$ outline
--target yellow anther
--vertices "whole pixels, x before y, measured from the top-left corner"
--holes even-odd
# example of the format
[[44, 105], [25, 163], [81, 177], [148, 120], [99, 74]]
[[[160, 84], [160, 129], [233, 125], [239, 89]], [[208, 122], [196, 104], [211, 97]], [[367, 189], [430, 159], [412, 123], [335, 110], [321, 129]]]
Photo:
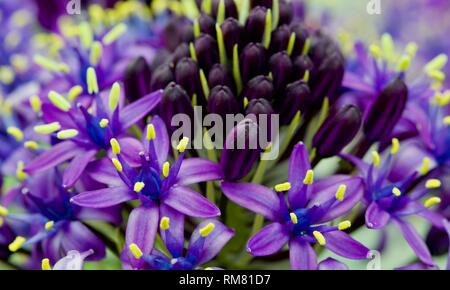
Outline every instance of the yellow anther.
[[411, 63], [411, 59], [409, 55], [405, 55], [403, 56], [402, 56], [399, 62], [398, 67], [398, 68], [400, 72], [404, 72], [409, 68]]
[[198, 38], [200, 36], [201, 32], [199, 23], [198, 19], [194, 19], [193, 24], [193, 33], [195, 38]]
[[291, 187], [291, 184], [289, 182], [285, 182], [285, 183], [278, 184], [274, 186], [275, 191], [280, 192], [288, 191]]
[[111, 159], [113, 163], [113, 164], [115, 167], [117, 171], [122, 172], [123, 168], [121, 163], [117, 158], [113, 158]]
[[120, 86], [118, 82], [115, 82], [112, 86], [110, 91], [109, 98], [109, 107], [111, 111], [114, 111], [117, 107], [119, 102], [120, 94]]
[[28, 176], [24, 171], [24, 162], [21, 160], [17, 162], [16, 175], [17, 178], [21, 181], [25, 180]]
[[57, 138], [63, 140], [72, 138], [78, 135], [79, 134], [78, 130], [74, 129], [69, 129], [65, 130], [62, 130], [57, 133]]
[[112, 150], [113, 154], [117, 155], [120, 154], [121, 150], [121, 148], [119, 144], [119, 143], [116, 138], [112, 138], [110, 139], [110, 143]]
[[447, 116], [443, 118], [443, 124], [447, 126], [450, 126], [450, 116]]
[[248, 108], [247, 107], [249, 103], [249, 101], [247, 97], [244, 97], [243, 101], [244, 107], [244, 108]]
[[103, 37], [102, 42], [107, 45], [111, 44], [123, 34], [126, 32], [127, 28], [127, 27], [124, 23], [120, 23], [114, 27]]
[[413, 42], [409, 42], [411, 43], [408, 43], [405, 49], [405, 52], [412, 58], [414, 58], [418, 50], [418, 46], [417, 43]]
[[34, 95], [30, 97], [29, 100], [30, 105], [35, 112], [38, 113], [41, 111], [42, 103], [39, 97], [40, 96]]
[[99, 63], [102, 53], [102, 46], [100, 42], [96, 41], [92, 44], [90, 54], [90, 61], [91, 65], [95, 66]]
[[45, 228], [47, 231], [52, 229], [54, 225], [54, 221], [49, 221], [45, 224]]
[[430, 179], [426, 181], [425, 187], [429, 189], [436, 189], [441, 187], [441, 181], [437, 179]]
[[311, 42], [311, 38], [307, 37], [309, 38], [306, 38], [304, 45], [302, 49], [302, 55], [307, 55], [310, 49], [312, 43]]
[[99, 122], [100, 127], [103, 128], [107, 127], [109, 123], [109, 120], [104, 118]]
[[23, 140], [24, 136], [22, 130], [16, 127], [8, 127], [7, 129], [7, 133], [16, 139], [16, 141], [21, 142]]
[[41, 265], [41, 269], [44, 270], [51, 270], [50, 262], [48, 258], [44, 258], [43, 260], [42, 258]]
[[342, 184], [341, 183], [338, 188], [335, 195], [336, 199], [342, 202], [344, 199], [347, 187], [346, 185]]
[[167, 177], [169, 175], [170, 163], [166, 161], [163, 165], [163, 168], [162, 173], [164, 177]]
[[83, 22], [79, 24], [79, 31], [80, 41], [83, 46], [87, 48], [88, 47], [90, 47], [93, 41], [93, 34], [90, 26], [89, 23], [85, 22]]
[[19, 72], [24, 72], [27, 70], [28, 66], [28, 61], [27, 57], [21, 54], [15, 54], [11, 56], [10, 61], [15, 70]]
[[395, 186], [392, 190], [392, 193], [393, 195], [398, 197], [402, 195], [400, 194], [402, 194], [400, 189], [396, 187]]
[[392, 141], [391, 154], [394, 155], [398, 153], [400, 147], [400, 143], [398, 139], [397, 138], [393, 138]]
[[82, 86], [78, 85], [74, 85], [69, 91], [67, 95], [68, 99], [71, 101], [73, 101], [77, 99], [79, 95], [83, 92], [83, 90]]
[[184, 152], [189, 142], [189, 138], [187, 137], [183, 137], [181, 141], [179, 143], [177, 147], [177, 149], [180, 153]]
[[11, 252], [15, 252], [19, 250], [25, 242], [26, 240], [25, 238], [21, 236], [17, 236], [13, 242], [9, 244], [8, 248]]
[[48, 95], [48, 97], [51, 103], [58, 108], [63, 111], [67, 112], [70, 110], [71, 106], [69, 102], [61, 95], [54, 91], [50, 91]]
[[430, 166], [430, 164], [431, 160], [427, 157], [424, 157], [422, 163], [420, 170], [420, 172], [423, 176], [424, 175], [428, 174]]
[[306, 70], [303, 77], [303, 81], [307, 83], [309, 82], [310, 76], [310, 71], [308, 70]]
[[295, 213], [290, 213], [290, 218], [293, 224], [297, 224], [298, 223], [298, 219]]
[[442, 200], [438, 197], [432, 197], [428, 199], [424, 202], [424, 206], [427, 208], [431, 207], [432, 206], [440, 203], [441, 201]]
[[7, 216], [9, 212], [9, 210], [5, 207], [0, 205], [0, 216]]
[[15, 73], [11, 67], [7, 66], [0, 66], [0, 83], [2, 83], [8, 85], [12, 83], [14, 81], [15, 77]]
[[130, 244], [129, 248], [131, 252], [136, 259], [140, 259], [143, 255], [142, 251], [141, 250], [138, 246], [137, 244], [133, 243], [131, 244]]
[[199, 232], [202, 237], [206, 237], [214, 230], [215, 226], [213, 223], [208, 223], [207, 225], [199, 230]]
[[369, 51], [371, 55], [375, 58], [381, 58], [382, 54], [381, 48], [377, 45], [373, 44], [369, 46]]
[[319, 244], [322, 246], [326, 245], [326, 240], [322, 233], [318, 231], [314, 231], [313, 234]]
[[306, 173], [306, 175], [303, 181], [304, 184], [312, 184], [314, 180], [314, 174], [313, 170], [308, 170]]
[[31, 150], [37, 150], [39, 147], [38, 143], [34, 141], [28, 141], [24, 142], [24, 147]]
[[198, 61], [196, 53], [194, 44], [192, 42], [190, 43], [189, 44], [189, 48], [190, 56], [193, 60], [197, 62]]
[[155, 129], [153, 124], [149, 124], [147, 127], [147, 132], [146, 136], [147, 140], [154, 140], [156, 138], [156, 134]]
[[443, 69], [446, 64], [448, 60], [448, 56], [445, 54], [440, 54], [434, 58], [429, 62], [425, 65], [424, 70], [426, 73], [430, 73], [431, 71], [435, 71]]
[[338, 225], [338, 229], [342, 231], [347, 229], [351, 227], [351, 222], [347, 220], [346, 221], [340, 222]]
[[165, 216], [161, 218], [160, 224], [160, 228], [163, 230], [168, 230], [170, 227], [170, 218]]
[[68, 73], [70, 70], [66, 63], [59, 63], [52, 60], [41, 55], [35, 55], [33, 58], [34, 62], [44, 68], [51, 71]]
[[87, 75], [86, 77], [88, 89], [88, 93], [91, 94], [95, 94], [99, 92], [99, 89], [97, 80], [97, 76], [94, 68], [93, 67], [89, 67], [87, 70]]
[[61, 126], [60, 126], [59, 122], [55, 122], [51, 123], [42, 125], [38, 125], [34, 127], [34, 131], [41, 134], [50, 134], [60, 130]]
[[395, 60], [395, 45], [393, 39], [391, 35], [387, 33], [386, 33], [382, 35], [381, 40], [381, 45], [383, 54], [386, 60], [391, 61]]
[[376, 167], [378, 167], [380, 163], [380, 156], [378, 152], [376, 151], [372, 151], [373, 165]]
[[136, 182], [134, 185], [133, 190], [138, 193], [142, 191], [142, 189], [145, 187], [145, 183], [143, 182]]

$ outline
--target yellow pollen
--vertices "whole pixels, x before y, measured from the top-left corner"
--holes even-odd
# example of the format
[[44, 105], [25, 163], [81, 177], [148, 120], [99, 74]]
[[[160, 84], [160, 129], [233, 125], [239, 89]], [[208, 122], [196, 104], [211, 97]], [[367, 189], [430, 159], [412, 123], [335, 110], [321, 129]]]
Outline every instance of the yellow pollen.
[[8, 248], [11, 252], [15, 252], [19, 250], [25, 242], [26, 240], [25, 238], [21, 236], [17, 236], [13, 242], [9, 244]]
[[338, 225], [338, 229], [341, 231], [345, 230], [351, 227], [351, 222], [347, 220], [346, 221], [340, 222]]
[[140, 248], [135, 243], [131, 243], [133, 244], [130, 244], [129, 248], [133, 255], [136, 259], [140, 259], [143, 255], [143, 254]]
[[41, 111], [42, 102], [41, 101], [39, 97], [40, 96], [34, 95], [30, 97], [29, 100], [30, 105], [35, 112], [38, 113]]
[[400, 72], [405, 72], [410, 67], [411, 61], [411, 57], [409, 55], [405, 55], [403, 56], [402, 56], [399, 62], [398, 67], [398, 68]]
[[304, 184], [312, 184], [314, 179], [314, 174], [313, 170], [308, 170], [306, 173], [306, 175], [303, 181]]
[[319, 244], [322, 246], [326, 245], [326, 240], [322, 233], [318, 231], [314, 231], [313, 234]]
[[426, 181], [425, 187], [429, 189], [436, 189], [441, 187], [441, 181], [437, 179], [430, 179]]
[[117, 82], [115, 82], [112, 86], [110, 91], [109, 98], [109, 107], [111, 111], [114, 111], [117, 107], [119, 102], [120, 94], [120, 84]]
[[168, 230], [170, 227], [170, 218], [165, 216], [161, 218], [160, 224], [160, 228], [163, 230]]
[[51, 103], [58, 108], [63, 111], [67, 112], [70, 110], [71, 106], [69, 102], [61, 95], [54, 91], [50, 91], [48, 95], [48, 97]]
[[113, 164], [118, 172], [122, 172], [123, 168], [121, 163], [117, 158], [113, 158], [111, 159], [113, 163]]
[[99, 92], [99, 89], [97, 80], [97, 76], [94, 68], [93, 67], [89, 67], [87, 70], [87, 75], [86, 77], [88, 89], [88, 93], [91, 94], [95, 94]]
[[163, 165], [163, 168], [162, 172], [164, 177], [167, 177], [169, 175], [170, 163], [166, 161]]
[[24, 137], [23, 133], [19, 128], [15, 127], [8, 127], [7, 129], [7, 133], [16, 139], [16, 141], [20, 142], [22, 141]]
[[372, 151], [373, 163], [374, 166], [377, 167], [379, 166], [380, 162], [380, 156], [378, 152], [376, 151]]
[[24, 142], [24, 147], [31, 150], [37, 150], [39, 147], [38, 143], [34, 141], [28, 141]]
[[109, 120], [104, 118], [99, 122], [100, 127], [103, 128], [107, 127], [109, 123]]
[[63, 140], [72, 138], [78, 135], [79, 134], [78, 130], [74, 129], [68, 129], [66, 130], [62, 130], [57, 133], [57, 138]]
[[289, 182], [285, 182], [285, 183], [278, 184], [274, 186], [275, 191], [280, 192], [288, 191], [291, 187], [291, 184]]
[[199, 230], [199, 232], [202, 237], [206, 237], [214, 230], [215, 226], [213, 223], [208, 223], [207, 225]]
[[63, 63], [59, 63], [51, 59], [45, 57], [41, 55], [35, 55], [33, 58], [34, 62], [44, 68], [51, 71], [68, 73], [70, 70], [67, 64]]
[[346, 185], [342, 184], [340, 186], [339, 184], [338, 190], [337, 190], [335, 195], [336, 199], [342, 202], [344, 199], [347, 187]]
[[398, 197], [401, 196], [401, 192], [399, 188], [395, 187], [392, 189], [392, 191], [393, 195]]
[[426, 175], [429, 171], [430, 163], [431, 160], [427, 157], [425, 157], [422, 162], [421, 169], [420, 167], [420, 172], [422, 175]]
[[102, 46], [100, 42], [96, 41], [92, 44], [90, 54], [90, 63], [94, 66], [95, 66], [99, 63], [102, 53]]
[[179, 143], [177, 147], [177, 149], [180, 153], [184, 152], [189, 142], [189, 138], [187, 137], [183, 137], [181, 141]]
[[133, 190], [138, 193], [145, 187], [145, 183], [143, 182], [136, 182], [134, 185]]
[[110, 139], [110, 143], [112, 150], [113, 154], [117, 155], [120, 154], [121, 150], [121, 148], [117, 140], [118, 139], [112, 138]]
[[74, 85], [69, 91], [67, 95], [67, 96], [70, 101], [74, 101], [83, 91], [83, 90], [82, 86], [78, 85]]
[[297, 224], [298, 223], [298, 219], [295, 213], [290, 213], [290, 218], [293, 224]]
[[24, 162], [21, 160], [17, 162], [16, 175], [19, 180], [22, 181], [26, 179], [28, 175], [24, 172]]
[[447, 116], [443, 118], [443, 124], [447, 126], [450, 126], [450, 116]]
[[49, 221], [45, 224], [45, 228], [47, 231], [52, 229], [54, 225], [54, 221]]
[[42, 125], [38, 125], [34, 127], [34, 131], [41, 134], [49, 134], [53, 133], [57, 131], [61, 128], [60, 124], [58, 122], [55, 122], [51, 123]]
[[48, 258], [44, 258], [43, 260], [42, 258], [41, 265], [41, 269], [44, 270], [51, 270], [50, 262]]
[[147, 132], [146, 136], [147, 140], [154, 140], [156, 137], [155, 129], [153, 124], [149, 124], [147, 127]]
[[431, 207], [432, 206], [440, 203], [441, 201], [442, 200], [438, 197], [432, 197], [428, 199], [424, 202], [424, 206], [427, 208]]
[[400, 147], [400, 143], [398, 139], [397, 138], [393, 138], [392, 141], [391, 154], [394, 155], [398, 153]]
[[127, 27], [124, 23], [120, 23], [114, 27], [103, 37], [102, 42], [107, 45], [109, 45], [115, 41], [117, 39], [123, 34], [126, 32], [127, 28]]
[[9, 210], [5, 207], [0, 205], [0, 216], [7, 216], [9, 212]]

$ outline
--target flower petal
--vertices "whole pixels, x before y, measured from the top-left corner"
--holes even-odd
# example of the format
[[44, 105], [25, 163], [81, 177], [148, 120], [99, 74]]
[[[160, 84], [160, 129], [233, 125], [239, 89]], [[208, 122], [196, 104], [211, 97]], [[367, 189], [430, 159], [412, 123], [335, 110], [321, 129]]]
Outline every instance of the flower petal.
[[221, 186], [223, 193], [231, 200], [239, 205], [248, 209], [256, 213], [260, 214], [273, 221], [278, 220], [279, 203], [279, 199], [273, 190], [261, 185], [249, 183], [239, 183], [223, 182]]
[[129, 105], [124, 108], [120, 113], [120, 121], [122, 125], [122, 131], [132, 126], [137, 122], [143, 118], [151, 111], [157, 106], [161, 99], [162, 95], [162, 90], [154, 92], [143, 97]]
[[[143, 152], [143, 147], [142, 143], [138, 140], [134, 138], [126, 137], [122, 138], [118, 138], [118, 141], [120, 145], [121, 149], [121, 155], [128, 164], [133, 167], [137, 167], [141, 165], [141, 160], [139, 154], [141, 152]], [[114, 156], [110, 150], [110, 157], [114, 157]]]
[[369, 249], [354, 239], [344, 232], [340, 231], [332, 231], [330, 232], [323, 232], [326, 242], [325, 246], [326, 248], [340, 256], [351, 259], [366, 259], [369, 252]]
[[85, 207], [81, 208], [77, 211], [76, 216], [79, 220], [88, 221], [102, 221], [109, 222], [114, 224], [118, 224], [122, 221], [121, 211], [120, 207], [112, 207], [101, 209], [97, 209]]
[[[156, 137], [153, 142], [155, 151], [157, 155], [158, 162], [161, 168], [163, 164], [167, 159], [170, 147], [170, 142], [166, 126], [163, 120], [159, 116], [155, 115], [156, 116], [152, 116], [151, 123], [154, 127]], [[144, 135], [143, 137], [143, 143], [148, 151], [148, 141]]]
[[188, 185], [206, 181], [222, 179], [223, 177], [223, 173], [220, 165], [214, 162], [201, 158], [190, 158], [184, 160], [180, 168], [180, 170], [177, 176], [177, 184], [182, 185]]
[[118, 186], [122, 186], [124, 183], [119, 176], [116, 169], [111, 161], [107, 158], [102, 158], [102, 159], [91, 162], [87, 168], [86, 171], [89, 176], [96, 181], [114, 187]]
[[77, 182], [81, 175], [83, 173], [87, 166], [95, 156], [98, 150], [91, 150], [81, 154], [74, 157], [67, 168], [65, 169], [63, 177], [63, 186], [66, 188], [71, 188]]
[[311, 169], [311, 167], [309, 159], [309, 155], [305, 146], [301, 141], [300, 143], [295, 145], [292, 153], [289, 160], [289, 164], [288, 179], [291, 184], [291, 188], [288, 193], [289, 202], [293, 208], [298, 208], [302, 206], [300, 202], [302, 198], [298, 196], [300, 190], [303, 185], [303, 181], [306, 175], [307, 170]]
[[68, 223], [67, 227], [64, 230], [63, 234], [61, 238], [61, 245], [64, 253], [67, 253], [72, 250], [76, 250], [82, 252], [93, 250], [94, 251], [92, 255], [87, 258], [90, 260], [99, 260], [105, 256], [105, 246], [103, 242], [90, 230], [84, 225], [80, 222], [77, 221], [73, 221]]
[[[446, 231], [449, 238], [450, 240], [450, 222], [448, 220], [444, 219], [443, 218], [443, 223], [445, 230]], [[447, 263], [446, 270], [450, 270], [450, 246], [449, 244], [449, 249]]]
[[372, 229], [380, 229], [385, 227], [390, 220], [390, 214], [379, 206], [377, 202], [372, 202], [367, 209], [365, 214], [366, 226]]
[[319, 263], [318, 268], [320, 270], [349, 270], [348, 266], [341, 262], [332, 258], [328, 258]]
[[80, 206], [88, 207], [93, 208], [105, 208], [113, 206], [136, 198], [136, 195], [128, 187], [124, 186], [119, 187], [105, 188], [97, 190], [84, 192], [77, 195], [71, 198], [71, 202]]
[[200, 194], [186, 187], [181, 186], [177, 186], [171, 188], [167, 194], [162, 197], [162, 202], [180, 212], [186, 215], [194, 217], [203, 218], [214, 217], [220, 215], [220, 210], [212, 203], [207, 199]]
[[179, 257], [183, 255], [184, 245], [184, 215], [164, 204], [161, 204], [160, 209], [160, 220], [164, 217], [169, 218], [169, 229], [166, 230], [160, 229], [161, 237], [165, 244], [167, 248], [174, 258]]
[[315, 251], [308, 241], [296, 238], [291, 238], [289, 242], [289, 246], [290, 258], [291, 269], [296, 270], [317, 270], [317, 257]]
[[263, 228], [250, 239], [247, 244], [247, 250], [251, 255], [256, 256], [265, 256], [274, 254], [278, 251], [288, 242], [289, 238], [289, 234], [285, 230], [282, 224], [278, 223], [271, 223]]

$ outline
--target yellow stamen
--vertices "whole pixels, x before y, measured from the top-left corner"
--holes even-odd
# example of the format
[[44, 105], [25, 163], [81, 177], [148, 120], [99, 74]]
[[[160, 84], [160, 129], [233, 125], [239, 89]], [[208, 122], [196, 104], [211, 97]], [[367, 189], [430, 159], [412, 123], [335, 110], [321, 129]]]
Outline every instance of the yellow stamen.
[[109, 123], [109, 120], [104, 118], [99, 122], [100, 127], [103, 128], [107, 127]]
[[124, 23], [120, 23], [114, 27], [103, 37], [102, 42], [107, 45], [111, 44], [112, 43], [123, 34], [126, 32], [127, 28], [127, 27]]
[[133, 190], [138, 193], [145, 187], [145, 183], [143, 182], [136, 182], [134, 185]]
[[295, 32], [292, 32], [289, 39], [287, 50], [288, 55], [291, 56], [294, 48], [296, 39], [296, 35]]
[[373, 163], [374, 166], [377, 167], [379, 166], [380, 162], [380, 156], [378, 152], [376, 151], [372, 151]]
[[248, 98], [246, 97], [245, 96], [243, 101], [244, 103], [244, 108], [246, 108], [248, 106], [249, 102]]
[[381, 48], [377, 45], [373, 44], [369, 46], [369, 51], [372, 56], [377, 59], [380, 58], [381, 58], [382, 54]]
[[163, 168], [162, 172], [164, 177], [167, 177], [169, 175], [170, 163], [166, 161], [163, 165]]
[[59, 63], [52, 60], [41, 55], [35, 55], [33, 58], [34, 62], [44, 68], [51, 71], [68, 73], [70, 70], [67, 64], [63, 63]]
[[95, 66], [99, 63], [102, 53], [102, 46], [100, 42], [96, 41], [95, 41], [91, 47], [90, 56], [90, 63], [94, 66]]
[[401, 72], [405, 72], [409, 68], [411, 63], [411, 59], [409, 55], [403, 55], [399, 62], [398, 69]]
[[180, 153], [184, 152], [189, 142], [189, 138], [187, 137], [183, 137], [181, 141], [179, 143], [177, 147], [177, 149]]
[[439, 70], [441, 70], [446, 64], [448, 60], [448, 56], [445, 54], [440, 54], [434, 58], [424, 66], [424, 71], [428, 73], [432, 71]]
[[83, 23], [80, 23], [79, 28], [80, 41], [83, 46], [87, 48], [88, 47], [90, 46], [93, 40], [93, 34], [90, 26], [89, 23], [85, 22], [81, 22]]
[[409, 42], [411, 43], [408, 43], [405, 49], [405, 52], [412, 58], [414, 58], [418, 50], [418, 46], [417, 43], [413, 42]]
[[424, 175], [428, 174], [431, 160], [427, 157], [424, 157], [422, 163], [420, 170], [420, 172], [423, 176]]
[[59, 123], [58, 122], [55, 122], [51, 123], [42, 125], [38, 125], [34, 127], [34, 131], [41, 134], [50, 134], [60, 130], [61, 127]]
[[307, 83], [309, 82], [310, 76], [310, 71], [308, 70], [306, 70], [303, 77], [303, 81]]
[[194, 19], [193, 24], [193, 29], [194, 37], [197, 38], [199, 37], [201, 33], [200, 26], [198, 20], [199, 19]]
[[306, 175], [303, 181], [304, 184], [312, 184], [314, 179], [314, 174], [313, 170], [308, 170], [306, 173]]
[[45, 224], [45, 228], [47, 231], [52, 229], [54, 225], [54, 221], [49, 221]]
[[391, 154], [394, 155], [398, 153], [400, 147], [400, 143], [398, 139], [397, 138], [393, 138], [392, 141]]
[[37, 150], [39, 147], [38, 143], [34, 141], [27, 141], [24, 143], [24, 147], [31, 150]]
[[196, 53], [194, 44], [192, 42], [190, 43], [189, 44], [189, 48], [190, 56], [193, 60], [197, 62], [198, 61]]
[[7, 129], [7, 133], [16, 139], [16, 141], [20, 142], [22, 141], [24, 137], [23, 133], [19, 128], [15, 127], [8, 127]]
[[202, 237], [206, 237], [214, 230], [215, 226], [213, 223], [208, 223], [207, 225], [199, 230], [199, 232]]
[[447, 116], [443, 118], [443, 124], [447, 126], [450, 126], [450, 116]]
[[140, 248], [135, 243], [131, 243], [133, 244], [130, 244], [129, 248], [133, 255], [136, 259], [140, 259], [143, 255], [143, 254]]
[[288, 191], [291, 187], [291, 184], [289, 182], [285, 182], [285, 183], [278, 184], [274, 186], [275, 191], [280, 192]]
[[9, 210], [5, 207], [0, 205], [0, 216], [7, 216], [9, 212]]
[[12, 83], [14, 81], [15, 77], [15, 73], [11, 67], [7, 66], [0, 66], [0, 83], [2, 83], [8, 85]]
[[17, 162], [16, 174], [17, 178], [21, 181], [25, 180], [28, 176], [24, 171], [24, 162], [21, 160]]
[[97, 80], [97, 76], [94, 68], [93, 67], [89, 67], [87, 70], [87, 77], [86, 75], [88, 89], [88, 93], [91, 94], [95, 94], [99, 92], [99, 89]]
[[109, 98], [109, 107], [111, 111], [114, 111], [117, 107], [119, 102], [120, 94], [120, 86], [118, 82], [115, 82], [112, 86], [110, 91]]
[[21, 236], [17, 236], [13, 242], [9, 244], [8, 248], [11, 252], [15, 252], [19, 250], [25, 242], [26, 240], [25, 238]]
[[41, 101], [39, 97], [40, 96], [34, 95], [30, 97], [29, 100], [30, 105], [35, 112], [38, 113], [41, 111], [42, 102]]
[[326, 244], [326, 240], [322, 233], [318, 231], [314, 231], [313, 234], [316, 239], [321, 246], [327, 245]]
[[297, 224], [298, 223], [298, 219], [295, 213], [290, 213], [290, 218], [293, 224]]
[[399, 188], [395, 187], [392, 189], [392, 191], [393, 195], [398, 197], [401, 196], [401, 190]]
[[79, 134], [78, 130], [74, 129], [69, 129], [65, 130], [62, 130], [57, 133], [57, 138], [63, 140], [72, 138], [78, 135]]
[[425, 187], [429, 189], [436, 189], [441, 187], [441, 181], [437, 179], [430, 179], [426, 181]]
[[147, 132], [146, 136], [147, 140], [154, 140], [156, 137], [155, 129], [153, 124], [149, 124], [147, 127]]
[[338, 225], [338, 229], [341, 231], [345, 230], [351, 227], [351, 222], [347, 220], [346, 221], [340, 222]]
[[50, 262], [48, 258], [44, 258], [43, 260], [42, 258], [41, 265], [41, 269], [44, 270], [51, 270]]
[[310, 49], [311, 45], [311, 40], [308, 36], [308, 38], [306, 38], [302, 51], [302, 55], [307, 55]]
[[58, 108], [63, 111], [67, 112], [70, 110], [71, 106], [69, 102], [61, 95], [54, 91], [50, 91], [48, 95], [48, 97], [51, 103]]
[[160, 228], [163, 230], [168, 230], [170, 227], [170, 218], [165, 216], [161, 218], [160, 224]]
[[111, 159], [117, 171], [122, 172], [123, 168], [121, 163], [117, 158], [113, 158]]
[[116, 138], [112, 138], [110, 139], [110, 143], [112, 150], [113, 154], [117, 155], [120, 154], [121, 150], [121, 148]]
[[346, 191], [347, 186], [343, 184], [341, 184], [340, 186], [339, 184], [338, 190], [337, 190], [335, 195], [336, 199], [342, 202], [344, 199]]
[[74, 101], [83, 91], [83, 90], [82, 86], [78, 85], [74, 85], [69, 91], [67, 95], [67, 96], [70, 101]]
[[425, 207], [428, 208], [432, 206], [440, 203], [441, 201], [442, 200], [438, 197], [432, 197], [428, 199], [427, 199], [424, 204]]

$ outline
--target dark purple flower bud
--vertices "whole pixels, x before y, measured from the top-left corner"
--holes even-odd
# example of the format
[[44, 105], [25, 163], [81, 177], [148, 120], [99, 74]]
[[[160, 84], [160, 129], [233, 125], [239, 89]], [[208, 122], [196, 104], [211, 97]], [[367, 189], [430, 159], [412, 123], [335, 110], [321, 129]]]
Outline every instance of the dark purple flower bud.
[[270, 71], [272, 74], [274, 87], [277, 92], [280, 92], [291, 81], [292, 77], [293, 69], [293, 65], [291, 60], [288, 54], [284, 51], [275, 54], [270, 58], [269, 63]]
[[[229, 18], [230, 17], [238, 19], [238, 13], [236, 5], [234, 0], [224, 0], [225, 8], [225, 18]], [[212, 3], [212, 14], [215, 19], [217, 16], [219, 4], [220, 0], [213, 0]]]
[[260, 75], [250, 80], [245, 87], [242, 95], [250, 101], [254, 99], [260, 99], [262, 98], [272, 102], [273, 97], [274, 89], [272, 79], [266, 76]]
[[309, 33], [305, 26], [302, 23], [298, 22], [294, 22], [291, 26], [291, 32], [295, 33], [296, 37], [294, 47], [292, 52], [292, 56], [297, 56], [301, 54], [302, 54], [305, 43], [309, 35]]
[[273, 2], [272, 0], [251, 0], [251, 8], [256, 8], [254, 7], [261, 6], [267, 8], [272, 8]]
[[404, 82], [400, 77], [397, 77], [388, 84], [370, 106], [365, 117], [364, 124], [364, 129], [365, 137], [371, 142], [375, 142], [381, 140], [384, 136], [389, 135], [397, 123], [404, 111], [408, 97], [408, 88]]
[[257, 140], [258, 132], [258, 126], [255, 121], [248, 119], [244, 119], [233, 128], [228, 135], [225, 142], [224, 149], [222, 152], [220, 163], [223, 170], [226, 180], [238, 180], [246, 176], [250, 171], [260, 154], [260, 149], [258, 149], [258, 144]]
[[37, 9], [37, 19], [42, 27], [50, 31], [58, 31], [58, 22], [59, 16], [66, 14], [66, 3], [58, 0], [35, 0]]
[[286, 25], [284, 25], [279, 27], [274, 31], [272, 33], [271, 41], [269, 50], [272, 54], [278, 52], [283, 51], [287, 49], [291, 33], [290, 28]]
[[227, 18], [222, 24], [221, 26], [225, 47], [228, 57], [232, 58], [231, 57], [233, 53], [233, 49], [235, 44], [238, 44], [238, 47], [241, 47], [243, 39], [245, 33], [245, 29], [240, 25], [239, 21], [234, 18]]
[[195, 49], [198, 61], [200, 68], [204, 69], [206, 74], [214, 64], [219, 62], [219, 54], [218, 50], [217, 41], [208, 34], [203, 34], [195, 40]]
[[170, 17], [168, 22], [165, 26], [163, 36], [164, 34], [164, 42], [166, 46], [170, 51], [174, 51], [181, 42], [190, 39], [185, 38], [189, 38], [193, 39], [192, 25], [187, 25], [187, 20], [182, 17], [177, 17], [173, 16], [175, 17]]
[[213, 88], [217, 86], [226, 86], [234, 90], [234, 82], [230, 73], [225, 66], [224, 66], [220, 64], [215, 64], [211, 69], [208, 76], [208, 81], [209, 87]]
[[174, 77], [173, 70], [171, 64], [164, 64], [160, 66], [154, 71], [151, 81], [150, 86], [152, 92], [160, 89], [164, 89], [170, 82], [174, 81]]
[[247, 20], [245, 27], [246, 35], [248, 39], [248, 41], [253, 42], [261, 42], [264, 34], [265, 28], [266, 16], [267, 10], [265, 7], [259, 6], [253, 9], [252, 9]]
[[212, 89], [208, 98], [208, 112], [217, 114], [221, 116], [225, 120], [226, 114], [236, 114], [240, 112], [240, 107], [238, 102], [236, 98], [228, 87], [224, 86], [217, 86]]
[[250, 101], [249, 102], [246, 108], [246, 114], [253, 114], [258, 117], [258, 116], [262, 114], [269, 115], [275, 114], [271, 104], [268, 100], [264, 99], [254, 99]]
[[206, 34], [210, 35], [214, 37], [215, 37], [216, 33], [216, 29], [215, 27], [216, 23], [214, 19], [210, 16], [206, 14], [201, 14], [198, 19], [199, 26], [200, 28], [200, 32]]
[[130, 101], [134, 101], [144, 96], [150, 92], [151, 71], [149, 66], [144, 57], [139, 57], [131, 62], [128, 66], [125, 72], [124, 81], [124, 86], [125, 94], [126, 98]]
[[194, 94], [198, 94], [201, 90], [200, 79], [199, 74], [199, 70], [198, 66], [196, 62], [190, 58], [182, 58], [177, 64], [175, 70], [175, 79], [176, 83], [183, 87], [186, 91], [186, 92], [191, 98]]
[[179, 45], [173, 53], [172, 56], [171, 60], [174, 65], [176, 65], [180, 59], [181, 60], [183, 58], [188, 57], [190, 56], [189, 47], [187, 43], [183, 43]]
[[351, 142], [358, 132], [361, 126], [362, 118], [360, 109], [353, 105], [347, 105], [340, 108], [326, 119], [316, 134], [313, 139], [313, 146], [316, 150], [316, 153], [319, 158], [324, 158], [331, 157], [340, 153], [343, 148]]
[[241, 76], [244, 83], [249, 81], [252, 78], [256, 76], [265, 74], [266, 70], [266, 50], [261, 44], [257, 43], [249, 43], [240, 54], [240, 60], [239, 58], [241, 72]]
[[306, 55], [301, 55], [297, 57], [296, 57], [293, 63], [293, 77], [296, 79], [300, 79], [304, 77], [306, 72], [307, 71], [312, 72], [314, 68], [314, 65], [310, 58]]
[[295, 115], [299, 111], [303, 111], [310, 97], [311, 93], [308, 85], [304, 81], [300, 80], [290, 84], [286, 88], [286, 90], [282, 97], [278, 97], [275, 102], [276, 111], [280, 116], [280, 124], [289, 124]]
[[280, 1], [279, 6], [279, 25], [288, 24], [290, 24], [292, 21], [294, 17], [294, 10], [293, 3], [285, 1]]
[[447, 232], [443, 230], [439, 229], [435, 227], [432, 227], [426, 238], [426, 243], [430, 250], [430, 253], [434, 256], [439, 256], [444, 254], [448, 252], [449, 246], [449, 238]]
[[193, 115], [193, 109], [190, 97], [182, 87], [173, 82], [172, 81], [165, 89], [159, 106], [161, 118], [162, 118], [172, 133], [176, 128], [171, 126], [172, 117], [178, 114], [185, 114], [191, 118], [192, 121]]

